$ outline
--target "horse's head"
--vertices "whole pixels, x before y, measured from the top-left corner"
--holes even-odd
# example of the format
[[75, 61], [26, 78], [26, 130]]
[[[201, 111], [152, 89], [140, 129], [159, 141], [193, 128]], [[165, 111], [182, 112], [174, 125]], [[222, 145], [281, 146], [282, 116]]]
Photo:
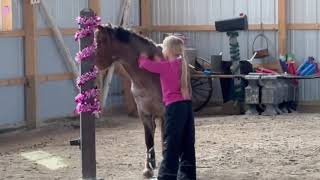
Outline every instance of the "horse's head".
[[102, 25], [98, 26], [98, 27], [95, 33], [95, 40], [97, 45], [96, 54], [96, 64], [97, 66], [100, 70], [108, 68], [114, 61], [115, 57], [115, 53], [113, 52], [114, 42], [114, 31], [111, 26], [111, 24], [110, 24], [106, 26]]
[[129, 30], [117, 26], [113, 26], [110, 24], [106, 25], [98, 26], [98, 27], [95, 33], [95, 40], [97, 44], [96, 57], [96, 64], [99, 69], [105, 69], [109, 67], [112, 63], [119, 59], [126, 60], [130, 60], [138, 58], [139, 54], [142, 52], [148, 53], [151, 56], [157, 55], [161, 56], [161, 49], [157, 48], [157, 47], [152, 41], [141, 36]]

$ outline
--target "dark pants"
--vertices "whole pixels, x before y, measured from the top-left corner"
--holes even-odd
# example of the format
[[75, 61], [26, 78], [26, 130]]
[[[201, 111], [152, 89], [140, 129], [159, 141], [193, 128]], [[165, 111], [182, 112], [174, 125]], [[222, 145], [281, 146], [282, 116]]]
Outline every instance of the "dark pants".
[[159, 171], [158, 180], [196, 180], [196, 170], [195, 147], [195, 133], [194, 120], [191, 101], [180, 101], [172, 104], [166, 107], [166, 113], [164, 138], [164, 143], [163, 160], [160, 167]]

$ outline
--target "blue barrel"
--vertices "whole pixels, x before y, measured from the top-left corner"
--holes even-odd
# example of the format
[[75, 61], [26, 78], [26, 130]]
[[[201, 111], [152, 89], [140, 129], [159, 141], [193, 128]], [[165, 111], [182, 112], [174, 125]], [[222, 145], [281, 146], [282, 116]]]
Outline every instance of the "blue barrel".
[[305, 75], [308, 76], [315, 74], [317, 72], [317, 68], [316, 64], [313, 64], [313, 67], [307, 71]]
[[302, 70], [300, 74], [302, 76], [306, 76], [309, 72], [310, 74], [309, 70], [310, 71], [316, 66], [314, 64], [310, 64], [308, 65]]
[[298, 75], [302, 75], [302, 71], [308, 66], [310, 65], [309, 60], [309, 58], [308, 58], [306, 59], [305, 59], [304, 63], [300, 65], [298, 69], [297, 70]]

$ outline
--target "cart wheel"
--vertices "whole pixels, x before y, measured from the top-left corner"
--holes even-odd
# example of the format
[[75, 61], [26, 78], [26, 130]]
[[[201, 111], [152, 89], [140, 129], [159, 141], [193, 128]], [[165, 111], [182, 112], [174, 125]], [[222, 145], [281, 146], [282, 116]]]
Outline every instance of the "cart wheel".
[[192, 96], [192, 98], [193, 108], [194, 112], [198, 112], [208, 104], [212, 96], [213, 88], [213, 86], [211, 78], [197, 78], [191, 77]]

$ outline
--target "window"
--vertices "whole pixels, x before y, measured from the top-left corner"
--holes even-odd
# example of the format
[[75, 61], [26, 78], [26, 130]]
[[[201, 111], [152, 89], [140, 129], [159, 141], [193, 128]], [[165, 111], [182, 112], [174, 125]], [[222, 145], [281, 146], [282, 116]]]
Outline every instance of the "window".
[[0, 30], [3, 31], [11, 31], [13, 29], [12, 16], [12, 0], [0, 0]]

